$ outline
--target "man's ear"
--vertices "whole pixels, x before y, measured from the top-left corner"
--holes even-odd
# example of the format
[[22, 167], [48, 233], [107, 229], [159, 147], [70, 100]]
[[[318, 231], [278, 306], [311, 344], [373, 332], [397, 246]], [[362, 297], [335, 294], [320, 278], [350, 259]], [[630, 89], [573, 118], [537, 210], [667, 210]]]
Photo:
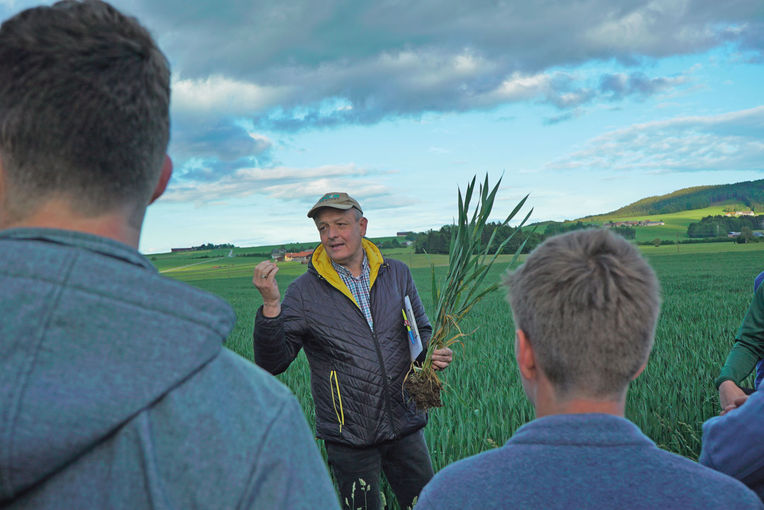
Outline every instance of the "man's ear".
[[163, 164], [159, 180], [152, 195], [151, 199], [149, 203], [150, 204], [157, 200], [165, 191], [171, 177], [173, 169], [172, 161], [169, 155], [165, 155]]
[[367, 218], [363, 217], [359, 220], [360, 225], [361, 235], [362, 237], [366, 235], [367, 226], [368, 222]]
[[518, 366], [519, 369], [523, 378], [530, 381], [537, 379], [538, 375], [538, 369], [533, 348], [524, 331], [520, 329], [516, 329], [516, 341], [515, 345], [516, 349], [515, 355]]
[[645, 360], [645, 361], [640, 367], [634, 375], [632, 376], [631, 381], [635, 380], [644, 370], [646, 368], [647, 360]]

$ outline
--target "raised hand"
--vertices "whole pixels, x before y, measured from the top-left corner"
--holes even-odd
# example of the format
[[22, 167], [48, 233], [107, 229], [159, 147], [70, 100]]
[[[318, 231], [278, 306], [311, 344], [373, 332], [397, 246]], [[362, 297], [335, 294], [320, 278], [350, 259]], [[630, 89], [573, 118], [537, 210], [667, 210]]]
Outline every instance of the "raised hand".
[[281, 300], [279, 288], [275, 276], [279, 270], [278, 266], [270, 260], [266, 260], [255, 266], [253, 276], [253, 283], [263, 298], [263, 315], [266, 317], [275, 317], [279, 315], [281, 310], [280, 301]]

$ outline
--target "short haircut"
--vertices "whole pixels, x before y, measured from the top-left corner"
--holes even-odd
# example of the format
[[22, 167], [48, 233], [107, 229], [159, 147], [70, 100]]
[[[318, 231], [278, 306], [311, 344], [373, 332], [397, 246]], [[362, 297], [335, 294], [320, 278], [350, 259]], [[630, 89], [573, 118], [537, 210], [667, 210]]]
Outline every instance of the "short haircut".
[[112, 210], [115, 206], [132, 207], [140, 223], [161, 171], [169, 138], [170, 72], [168, 62], [146, 29], [134, 18], [126, 16], [107, 3], [93, 0], [80, 1], [66, 0], [52, 5], [28, 9], [5, 21], [0, 28], [0, 156], [8, 188], [6, 209], [21, 219], [52, 197], [64, 197], [80, 214], [95, 215]]
[[516, 327], [524, 332], [534, 350], [538, 363], [560, 396], [582, 396], [596, 398], [608, 398], [622, 393], [650, 355], [660, 304], [660, 288], [654, 272], [634, 245], [607, 230], [583, 230], [552, 237], [535, 249], [520, 268], [504, 277]]

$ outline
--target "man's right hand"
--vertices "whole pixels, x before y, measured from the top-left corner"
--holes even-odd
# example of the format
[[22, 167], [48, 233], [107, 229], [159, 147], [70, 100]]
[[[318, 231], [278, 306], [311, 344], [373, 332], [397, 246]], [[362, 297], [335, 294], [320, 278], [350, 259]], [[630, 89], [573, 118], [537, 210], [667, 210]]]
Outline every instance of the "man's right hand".
[[732, 410], [743, 405], [749, 396], [731, 380], [724, 380], [719, 387], [720, 402], [722, 410], [720, 414], [723, 415]]
[[263, 315], [266, 317], [275, 317], [279, 315], [281, 310], [280, 297], [280, 293], [275, 276], [280, 268], [272, 261], [267, 260], [260, 263], [255, 267], [253, 277], [253, 283], [263, 298]]

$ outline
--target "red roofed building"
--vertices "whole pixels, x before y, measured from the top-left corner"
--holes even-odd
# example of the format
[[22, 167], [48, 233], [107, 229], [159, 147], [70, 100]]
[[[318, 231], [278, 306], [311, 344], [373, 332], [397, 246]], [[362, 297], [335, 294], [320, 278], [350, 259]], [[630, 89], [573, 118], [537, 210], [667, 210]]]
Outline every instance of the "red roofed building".
[[309, 259], [312, 255], [314, 250], [306, 250], [308, 251], [293, 252], [289, 252], [285, 253], [284, 258], [285, 261], [298, 261], [302, 263], [307, 263]]

